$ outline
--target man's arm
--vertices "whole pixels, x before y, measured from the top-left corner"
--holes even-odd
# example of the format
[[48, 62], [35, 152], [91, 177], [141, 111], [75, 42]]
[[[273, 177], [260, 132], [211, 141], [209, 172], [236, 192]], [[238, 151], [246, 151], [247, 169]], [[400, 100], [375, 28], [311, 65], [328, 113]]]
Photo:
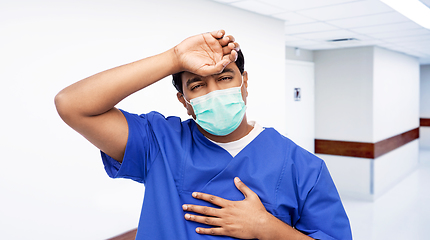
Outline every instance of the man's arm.
[[173, 48], [160, 54], [118, 67], [96, 74], [71, 85], [58, 93], [55, 98], [55, 103], [58, 113], [65, 122], [101, 150], [116, 160], [122, 163], [128, 136], [128, 128], [126, 120], [122, 113], [114, 107], [120, 101], [131, 94], [144, 88], [176, 72], [186, 71], [205, 76], [221, 72], [227, 64], [236, 60], [239, 45], [234, 42], [234, 38], [230, 36], [224, 37], [225, 32], [221, 30], [190, 37]]

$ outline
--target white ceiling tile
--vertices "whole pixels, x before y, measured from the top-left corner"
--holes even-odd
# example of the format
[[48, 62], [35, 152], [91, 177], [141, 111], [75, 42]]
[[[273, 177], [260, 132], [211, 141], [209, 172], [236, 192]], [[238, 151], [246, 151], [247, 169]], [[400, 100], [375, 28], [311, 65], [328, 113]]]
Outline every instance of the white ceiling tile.
[[305, 39], [301, 38], [295, 36], [289, 35], [285, 35], [284, 38], [285, 41], [300, 41]]
[[430, 32], [430, 30], [423, 28], [418, 28], [420, 29], [415, 29], [400, 31], [382, 32], [378, 32], [370, 34], [365, 34], [367, 35], [374, 38], [381, 39], [394, 38], [398, 37], [402, 37], [418, 35], [426, 34]]
[[290, 35], [293, 34], [307, 33], [316, 32], [327, 31], [332, 30], [336, 30], [337, 28], [333, 26], [320, 22], [315, 22], [317, 23], [312, 23], [296, 25], [286, 25], [285, 28], [285, 33]]
[[378, 25], [367, 27], [355, 28], [349, 29], [352, 31], [363, 34], [381, 33], [386, 32], [404, 31], [405, 30], [418, 29], [422, 28], [421, 26], [411, 21], [399, 23], [392, 24], [388, 24]]
[[430, 44], [430, 33], [428, 34], [420, 35], [404, 37], [392, 38], [386, 39], [385, 41], [394, 43], [411, 42], [419, 42], [424, 41], [429, 42], [429, 46]]
[[316, 22], [317, 20], [307, 17], [301, 15], [294, 12], [288, 12], [284, 13], [272, 15], [274, 17], [285, 20], [285, 25], [289, 25], [302, 24], [307, 23]]
[[429, 42], [418, 42], [414, 43], [399, 43], [398, 45], [402, 47], [414, 49], [420, 50], [421, 49], [428, 49], [430, 48], [429, 44], [430, 46]]
[[329, 31], [312, 33], [299, 34], [295, 35], [295, 36], [306, 39], [315, 40], [330, 40], [334, 39], [351, 38], [356, 38], [360, 40], [365, 40], [369, 39], [369, 37], [357, 34], [347, 30], [337, 30], [333, 31]]
[[424, 52], [413, 50], [415, 49], [411, 49], [406, 52], [404, 53], [408, 53], [406, 54], [410, 55], [417, 57], [428, 57], [428, 54], [424, 53]]
[[340, 48], [338, 47], [337, 47], [328, 43], [320, 43], [322, 44], [310, 45], [309, 45], [301, 47], [301, 48], [309, 50], [318, 50], [331, 49]]
[[286, 41], [285, 44], [286, 46], [297, 47], [301, 47], [309, 45], [313, 45], [320, 44], [320, 42], [311, 40], [300, 40], [298, 41]]
[[261, 0], [263, 1], [274, 6], [277, 6], [290, 11], [294, 11], [308, 9], [321, 7], [345, 3], [357, 1], [358, 0], [299, 0], [301, 1], [293, 0]]
[[370, 40], [366, 40], [360, 41], [354, 44], [357, 46], [374, 46], [379, 45], [385, 42], [382, 42], [384, 41], [373, 39]]
[[222, 3], [230, 3], [242, 1], [243, 0], [211, 0], [214, 1]]
[[337, 20], [328, 21], [326, 22], [330, 24], [341, 28], [354, 28], [370, 26], [377, 25], [395, 23], [405, 22], [410, 21], [410, 20], [399, 13], [395, 12], [390, 12], [386, 13], [383, 13], [364, 16], [358, 17], [349, 18]]
[[396, 47], [396, 45], [388, 43], [382, 43], [377, 46], [384, 48], [389, 49]]
[[234, 2], [230, 5], [237, 7], [254, 12], [265, 15], [272, 15], [280, 13], [287, 11], [285, 10], [280, 8], [272, 5], [267, 4], [263, 2], [255, 0], [246, 0], [244, 1]]
[[299, 14], [319, 20], [324, 21], [347, 18], [362, 16], [381, 13], [394, 11], [386, 5], [379, 1], [356, 1], [353, 2], [325, 7], [318, 8], [300, 11], [298, 11]]

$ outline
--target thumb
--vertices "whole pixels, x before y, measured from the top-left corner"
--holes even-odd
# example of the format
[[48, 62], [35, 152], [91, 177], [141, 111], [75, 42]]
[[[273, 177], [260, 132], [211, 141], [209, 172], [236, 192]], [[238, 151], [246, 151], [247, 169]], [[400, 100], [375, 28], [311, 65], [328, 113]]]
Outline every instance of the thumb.
[[234, 180], [235, 184], [239, 191], [241, 191], [243, 195], [244, 195], [246, 199], [247, 198], [253, 194], [255, 193], [248, 187], [237, 177], [235, 177]]

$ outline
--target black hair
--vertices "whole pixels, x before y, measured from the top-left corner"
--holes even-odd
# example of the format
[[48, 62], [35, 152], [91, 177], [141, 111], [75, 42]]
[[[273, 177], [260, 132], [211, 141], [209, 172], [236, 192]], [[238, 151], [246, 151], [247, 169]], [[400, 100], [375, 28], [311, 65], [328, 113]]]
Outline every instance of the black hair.
[[[182, 83], [182, 79], [181, 77], [183, 72], [179, 72], [172, 75], [173, 79], [172, 78], [172, 83], [178, 92], [183, 93]], [[241, 50], [240, 50], [236, 53], [238, 53], [237, 59], [235, 62], [241, 74], [243, 74], [244, 70], [244, 58], [243, 54]]]

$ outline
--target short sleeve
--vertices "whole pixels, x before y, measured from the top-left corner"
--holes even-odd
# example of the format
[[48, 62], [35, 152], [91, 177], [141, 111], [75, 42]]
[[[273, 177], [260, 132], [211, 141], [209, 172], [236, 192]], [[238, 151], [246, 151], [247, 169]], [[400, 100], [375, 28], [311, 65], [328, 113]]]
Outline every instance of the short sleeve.
[[101, 155], [104, 166], [107, 173], [111, 178], [127, 178], [141, 183], [145, 183], [147, 170], [151, 163], [155, 160], [157, 155], [159, 152], [159, 148], [153, 129], [151, 122], [153, 118], [160, 114], [153, 112], [146, 114], [138, 115], [129, 113], [125, 111], [121, 110], [127, 121], [129, 133], [124, 156], [122, 163], [120, 163], [101, 151]]
[[341, 240], [345, 240], [352, 239], [352, 237], [349, 220], [347, 216], [334, 183], [324, 162], [321, 159], [321, 166], [319, 174], [315, 184], [308, 194], [304, 203], [300, 218], [295, 227], [309, 236], [315, 239], [330, 240], [334, 239]]

